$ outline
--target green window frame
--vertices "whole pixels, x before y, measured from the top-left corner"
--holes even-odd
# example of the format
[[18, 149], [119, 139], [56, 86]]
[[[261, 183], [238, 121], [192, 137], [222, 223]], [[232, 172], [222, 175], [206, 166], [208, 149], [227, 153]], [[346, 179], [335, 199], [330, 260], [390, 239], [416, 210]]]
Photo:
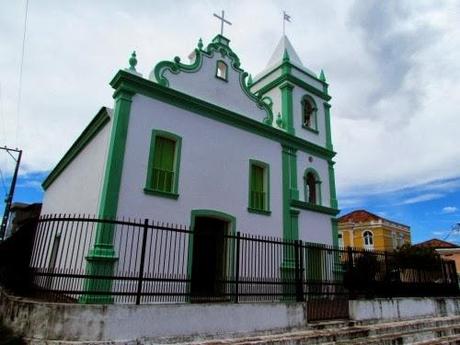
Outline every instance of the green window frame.
[[[318, 128], [318, 123], [317, 114], [318, 108], [315, 101], [312, 96], [306, 95], [302, 97], [301, 104], [301, 118], [302, 128], [303, 128], [317, 134], [319, 133]], [[306, 117], [306, 112], [309, 108], [310, 110], [310, 122], [311, 123], [307, 124], [305, 119]]]
[[181, 137], [173, 133], [154, 129], [152, 131], [146, 181], [144, 192], [147, 194], [165, 197], [174, 199], [178, 199], [180, 161], [182, 141]]
[[221, 79], [219, 80], [227, 81], [228, 79], [228, 65], [222, 60], [217, 60], [216, 65], [216, 69], [215, 74], [216, 78]]
[[270, 206], [270, 181], [269, 164], [261, 161], [251, 159], [249, 162], [249, 175], [248, 208], [249, 212], [267, 215], [271, 215]]

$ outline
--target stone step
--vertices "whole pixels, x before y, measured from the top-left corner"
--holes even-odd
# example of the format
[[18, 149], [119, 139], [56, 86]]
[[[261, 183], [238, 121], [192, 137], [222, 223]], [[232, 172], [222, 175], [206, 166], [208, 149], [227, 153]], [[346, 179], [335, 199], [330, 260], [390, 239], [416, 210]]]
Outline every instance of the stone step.
[[456, 335], [447, 336], [438, 338], [438, 339], [426, 341], [417, 342], [410, 345], [456, 345], [460, 344], [460, 335], [456, 334]]
[[277, 334], [273, 334], [229, 339], [216, 339], [204, 341], [186, 342], [182, 344], [223, 345], [241, 345], [245, 344], [256, 345], [271, 344], [269, 345], [337, 344], [348, 344], [365, 345], [374, 344], [385, 345], [410, 344], [422, 341], [434, 341], [435, 339], [450, 336], [460, 330], [460, 317], [440, 317], [442, 318], [421, 319], [415, 320], [394, 322], [388, 323], [349, 325], [345, 321], [326, 324], [310, 325], [310, 329]]
[[[369, 336], [364, 339], [355, 341], [354, 344], [360, 345], [375, 344], [411, 344], [416, 341], [428, 341], [452, 334], [455, 335], [460, 332], [460, 318], [453, 318], [435, 319], [400, 322], [397, 324], [381, 324], [369, 327]], [[347, 339], [344, 342], [338, 341], [337, 344], [347, 344]]]

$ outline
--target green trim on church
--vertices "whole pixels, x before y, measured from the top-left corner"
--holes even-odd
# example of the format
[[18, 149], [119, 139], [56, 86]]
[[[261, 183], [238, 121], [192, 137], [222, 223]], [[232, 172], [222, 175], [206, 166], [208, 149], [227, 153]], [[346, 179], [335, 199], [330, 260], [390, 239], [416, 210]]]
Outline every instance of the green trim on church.
[[[239, 80], [240, 86], [245, 95], [254, 102], [258, 108], [265, 111], [266, 115], [262, 121], [266, 124], [271, 124], [273, 117], [272, 108], [270, 105], [263, 101], [262, 97], [256, 95], [250, 91], [250, 86], [252, 82], [249, 81], [249, 74], [240, 68], [240, 59], [232, 50], [229, 46], [230, 40], [221, 35], [217, 35], [208, 46], [203, 50], [201, 47], [194, 49], [195, 59], [192, 64], [188, 65], [182, 63], [179, 57], [174, 57], [174, 62], [168, 61], [162, 61], [157, 64], [150, 75], [150, 80], [156, 80], [161, 86], [169, 87], [170, 83], [164, 74], [168, 71], [173, 74], [179, 74], [180, 72], [195, 73], [201, 69], [204, 57], [213, 58], [216, 53], [220, 53], [222, 57], [228, 57], [231, 62], [231, 68], [239, 74]], [[217, 61], [223, 61], [222, 59], [218, 59]], [[229, 72], [227, 67], [227, 77]]]
[[[113, 116], [113, 125], [110, 137], [109, 147], [106, 166], [104, 176], [104, 181], [99, 206], [99, 219], [115, 219], [117, 215], [118, 202], [123, 166], [131, 105], [133, 93], [125, 90], [119, 90], [114, 93], [115, 103], [115, 108]], [[117, 259], [113, 244], [113, 240], [115, 229], [114, 224], [99, 223], [96, 229], [95, 242], [93, 247], [86, 258], [87, 262], [86, 271], [86, 275], [97, 275], [113, 276], [114, 265]], [[113, 298], [109, 295], [99, 294], [104, 291], [110, 292], [112, 288], [113, 280], [109, 279], [99, 279], [87, 278], [84, 282], [84, 290], [90, 293], [81, 296], [80, 303], [102, 303], [104, 304], [113, 303]], [[91, 291], [97, 291], [98, 294], [91, 294]]]
[[[180, 167], [181, 155], [182, 139], [180, 136], [170, 132], [155, 129], [152, 130], [149, 155], [146, 181], [144, 191], [146, 194], [159, 196], [173, 199], [177, 199], [179, 196], [179, 185]], [[156, 180], [154, 171], [155, 167], [155, 157], [157, 138], [163, 138], [168, 139], [174, 142], [174, 151], [169, 158], [172, 162], [172, 170], [168, 173], [172, 175], [171, 179], [165, 176], [157, 176]], [[159, 187], [160, 182], [164, 182], [162, 188]], [[170, 186], [165, 186], [166, 183]]]
[[310, 154], [317, 157], [327, 159], [334, 157], [336, 153], [321, 146], [314, 144], [303, 139], [290, 134], [252, 119], [248, 117], [178, 91], [158, 84], [128, 72], [120, 70], [115, 76], [110, 84], [119, 92], [123, 90], [144, 95], [195, 113], [233, 126], [258, 135], [268, 138], [285, 145], [289, 145], [294, 148]]
[[[257, 160], [251, 159], [249, 160], [248, 187], [248, 212], [260, 214], [269, 216], [271, 214], [270, 207], [270, 166], [268, 163]], [[262, 176], [255, 176], [256, 172], [255, 172], [253, 167], [257, 167], [262, 169]], [[259, 194], [259, 193], [263, 193], [263, 197], [261, 199]]]
[[99, 111], [68, 150], [42, 183], [43, 190], [47, 190], [52, 184], [68, 166], [79, 154], [105, 126], [110, 120], [109, 112], [108, 108], [104, 107], [99, 110]]
[[[190, 230], [193, 233], [195, 232], [195, 225], [197, 217], [207, 217], [225, 221], [229, 223], [229, 231], [228, 235], [234, 236], [236, 233], [236, 223], [237, 219], [234, 216], [221, 211], [214, 210], [208, 209], [196, 209], [191, 211]], [[190, 234], [188, 242], [187, 259], [187, 276], [192, 283], [193, 247], [194, 249], [194, 234], [191, 234]], [[234, 266], [233, 264], [234, 260], [233, 256], [234, 250], [233, 245], [227, 252], [229, 256], [226, 258], [230, 264], [225, 266], [231, 270], [229, 276], [233, 276], [234, 270]], [[234, 244], [236, 241], [226, 241], [226, 243], [230, 243]]]

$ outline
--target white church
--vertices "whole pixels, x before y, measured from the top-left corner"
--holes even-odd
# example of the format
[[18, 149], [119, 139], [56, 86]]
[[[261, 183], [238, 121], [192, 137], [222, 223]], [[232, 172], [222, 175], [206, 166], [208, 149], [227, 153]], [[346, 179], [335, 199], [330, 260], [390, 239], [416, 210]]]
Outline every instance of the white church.
[[231, 48], [229, 39], [219, 33], [207, 46], [200, 40], [186, 62], [177, 57], [170, 61], [159, 62], [147, 78], [136, 71], [137, 60], [134, 52], [129, 62], [130, 67], [117, 73], [110, 83], [114, 90], [114, 109], [103, 107], [97, 114], [43, 182], [44, 194], [42, 214], [90, 214], [105, 219], [119, 219], [123, 217], [146, 218], [189, 226], [193, 229], [214, 227], [229, 231], [236, 229], [244, 233], [336, 245], [337, 233], [335, 216], [339, 212], [336, 198], [330, 112], [328, 86], [323, 71], [318, 75], [305, 67], [287, 37], [283, 35], [264, 69], [253, 78], [242, 69], [239, 58]]

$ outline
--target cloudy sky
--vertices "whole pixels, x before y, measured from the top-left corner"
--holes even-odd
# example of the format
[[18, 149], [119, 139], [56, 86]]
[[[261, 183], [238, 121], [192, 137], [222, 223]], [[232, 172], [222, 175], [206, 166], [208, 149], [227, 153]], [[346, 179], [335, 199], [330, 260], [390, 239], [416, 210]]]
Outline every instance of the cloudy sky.
[[[435, 237], [443, 238], [460, 219], [460, 107], [460, 1], [452, 0], [429, 1], [417, 0], [263, 1], [69, 1], [29, 0], [21, 95], [19, 99], [20, 67], [26, 0], [0, 1], [0, 145], [23, 148], [24, 153], [16, 200], [36, 201], [41, 198], [40, 183], [101, 106], [112, 106], [112, 91], [108, 83], [119, 68], [125, 68], [131, 51], [135, 49], [138, 55], [138, 70], [147, 76], [158, 61], [179, 56], [185, 58], [201, 36], [206, 43], [219, 31], [219, 24], [211, 14], [224, 9], [232, 25], [225, 32], [244, 69], [253, 74], [263, 69], [282, 32], [282, 11], [286, 10], [293, 18], [287, 25], [287, 34], [306, 67], [317, 72], [324, 68], [332, 96], [333, 136], [337, 156], [336, 175], [340, 206], [344, 212], [357, 208], [364, 208], [412, 226], [414, 241]], [[0, 151], [0, 193], [4, 195], [14, 163], [10, 157]], [[460, 240], [454, 233], [449, 240]]]

